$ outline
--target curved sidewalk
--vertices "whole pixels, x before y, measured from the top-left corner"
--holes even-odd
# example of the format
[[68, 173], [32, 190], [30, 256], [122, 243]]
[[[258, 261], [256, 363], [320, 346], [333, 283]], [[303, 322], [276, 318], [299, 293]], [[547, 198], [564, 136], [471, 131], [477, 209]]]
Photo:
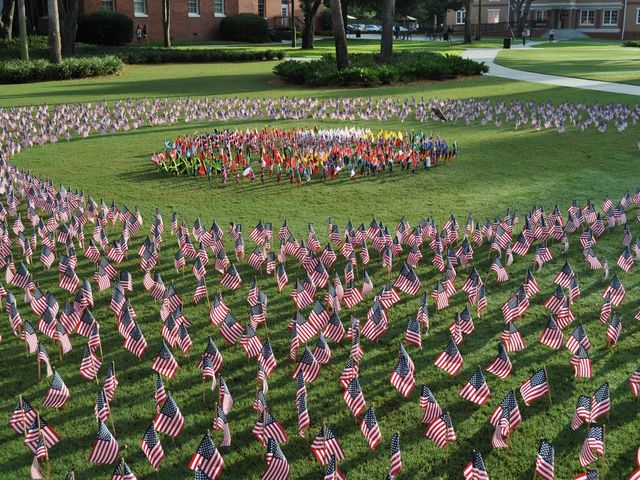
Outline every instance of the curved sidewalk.
[[493, 76], [515, 80], [539, 83], [563, 87], [578, 88], [603, 92], [631, 95], [640, 96], [640, 86], [620, 83], [599, 81], [570, 77], [552, 75], [523, 71], [501, 66], [494, 63], [494, 61], [501, 49], [472, 48], [464, 51], [461, 55], [462, 57], [485, 62], [489, 67], [489, 71], [486, 75]]

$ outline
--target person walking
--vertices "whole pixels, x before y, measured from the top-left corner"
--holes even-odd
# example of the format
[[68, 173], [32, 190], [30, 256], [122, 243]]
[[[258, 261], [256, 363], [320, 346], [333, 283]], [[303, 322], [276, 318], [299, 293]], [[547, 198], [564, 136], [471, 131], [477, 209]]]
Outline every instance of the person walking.
[[549, 41], [552, 42], [554, 41], [555, 31], [556, 30], [552, 28], [549, 32]]
[[135, 31], [137, 42], [138, 46], [141, 46], [142, 42], [142, 29], [140, 25], [138, 24]]
[[149, 48], [148, 32], [146, 24], [144, 24], [142, 28], [142, 36], [143, 42], [147, 48], [148, 46]]

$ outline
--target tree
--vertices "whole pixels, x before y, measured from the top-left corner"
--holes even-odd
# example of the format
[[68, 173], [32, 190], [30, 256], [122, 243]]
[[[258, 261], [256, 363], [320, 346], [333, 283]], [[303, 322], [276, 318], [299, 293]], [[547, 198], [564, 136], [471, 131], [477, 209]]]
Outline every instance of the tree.
[[381, 60], [387, 60], [392, 57], [393, 47], [393, 34], [395, 11], [395, 0], [383, 0], [382, 21], [381, 47], [380, 52]]
[[15, 0], [5, 0], [4, 3], [0, 9], [0, 39], [11, 40], [12, 38], [12, 28], [15, 9]]
[[19, 22], [20, 45], [21, 47], [21, 58], [24, 62], [29, 60], [29, 53], [27, 33], [26, 18], [25, 4], [25, 0], [17, 0], [18, 4]]
[[467, 44], [472, 42], [472, 29], [471, 6], [471, 0], [464, 0], [465, 19], [464, 30], [464, 41], [463, 43]]
[[301, 9], [304, 15], [304, 27], [302, 35], [302, 49], [314, 49], [315, 20], [315, 17], [319, 8], [322, 3], [322, 0], [301, 0]]
[[75, 42], [77, 31], [77, 22], [78, 16], [79, 0], [58, 0], [58, 5], [60, 17], [61, 50], [64, 57], [72, 56], [75, 52]]
[[49, 30], [49, 59], [51, 63], [60, 63], [62, 59], [59, 16], [58, 7], [58, 0], [48, 0], [48, 15], [47, 13]]
[[516, 32], [519, 37], [523, 34], [527, 21], [532, 0], [512, 0], [511, 5], [514, 10], [516, 19]]
[[331, 13], [332, 19], [332, 26], [335, 46], [337, 66], [338, 70], [341, 70], [347, 68], [349, 64], [347, 43], [344, 24], [342, 15], [341, 0], [330, 0]]
[[170, 24], [171, 22], [170, 0], [162, 0], [163, 14], [163, 35], [164, 47], [170, 48], [171, 46]]

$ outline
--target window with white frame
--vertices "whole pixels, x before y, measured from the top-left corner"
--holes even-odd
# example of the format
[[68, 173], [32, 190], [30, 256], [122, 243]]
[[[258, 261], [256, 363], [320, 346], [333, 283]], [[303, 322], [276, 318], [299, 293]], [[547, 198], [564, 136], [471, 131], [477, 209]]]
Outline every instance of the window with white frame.
[[104, 11], [114, 12], [115, 10], [115, 0], [102, 0], [101, 3], [101, 9]]
[[636, 24], [640, 24], [640, 8], [637, 8], [636, 11]]
[[616, 9], [607, 9], [603, 10], [603, 17], [602, 24], [605, 25], [618, 25], [618, 10]]
[[457, 25], [461, 25], [465, 23], [465, 10], [457, 10], [455, 13], [455, 21]]
[[580, 13], [580, 25], [594, 25], [595, 15], [595, 11], [593, 10], [581, 10]]
[[195, 17], [200, 16], [200, 1], [198, 0], [188, 0], [188, 16], [193, 16]]
[[534, 13], [534, 22], [537, 24], [542, 24], [546, 23], [547, 17], [547, 11], [545, 10], [535, 10]]
[[499, 23], [500, 21], [500, 10], [498, 9], [488, 9], [487, 12], [487, 23], [491, 24], [494, 23]]
[[258, 15], [262, 17], [266, 17], [265, 6], [265, 0], [258, 0]]
[[288, 17], [289, 7], [289, 0], [281, 0], [281, 13], [283, 17]]
[[145, 0], [134, 0], [133, 2], [134, 12], [134, 16], [147, 16], [148, 14], [147, 5], [147, 1]]
[[224, 0], [214, 0], [214, 15], [217, 16], [223, 16], [225, 15], [224, 10]]

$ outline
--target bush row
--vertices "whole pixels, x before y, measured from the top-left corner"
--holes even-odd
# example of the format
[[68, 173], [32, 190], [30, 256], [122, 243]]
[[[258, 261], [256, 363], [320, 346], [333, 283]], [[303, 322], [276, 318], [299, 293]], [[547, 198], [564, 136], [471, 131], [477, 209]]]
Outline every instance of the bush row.
[[[48, 53], [48, 40], [47, 36], [39, 35], [31, 35], [27, 36], [30, 56], [35, 57], [47, 57]], [[20, 58], [21, 54], [20, 40], [19, 37], [13, 37], [10, 41], [4, 40], [0, 41], [0, 58], [6, 59], [15, 58]]]
[[90, 44], [107, 45], [119, 45], [126, 44], [132, 41], [133, 37], [133, 20], [125, 14], [105, 11], [91, 13], [78, 15], [78, 20], [77, 41]]
[[284, 58], [285, 52], [276, 50], [265, 50], [261, 51], [249, 50], [233, 50], [209, 48], [198, 49], [160, 48], [149, 48], [122, 47], [111, 49], [106, 49], [101, 52], [118, 57], [126, 64], [150, 64], [173, 63], [205, 63], [238, 62], [257, 61], [279, 59]]
[[100, 57], [72, 58], [63, 60], [60, 64], [53, 64], [41, 59], [26, 62], [19, 60], [6, 61], [0, 62], [0, 83], [22, 83], [55, 80], [61, 80], [112, 75], [121, 72], [124, 63], [118, 58], [113, 56]]
[[327, 55], [318, 60], [309, 62], [295, 61], [282, 62], [275, 66], [273, 72], [288, 83], [313, 86], [330, 85], [357, 85], [368, 86], [398, 82], [408, 82], [418, 80], [442, 80], [454, 78], [458, 76], [479, 75], [488, 71], [488, 67], [484, 64], [455, 55], [444, 55], [428, 52], [399, 52], [394, 54], [391, 60], [385, 63], [381, 62], [378, 55], [366, 54], [353, 54], [349, 56], [350, 64], [348, 68], [338, 71], [336, 66], [335, 57], [331, 55]]
[[635, 47], [640, 48], [640, 41], [638, 40], [628, 40], [623, 42], [623, 46], [626, 47]]

